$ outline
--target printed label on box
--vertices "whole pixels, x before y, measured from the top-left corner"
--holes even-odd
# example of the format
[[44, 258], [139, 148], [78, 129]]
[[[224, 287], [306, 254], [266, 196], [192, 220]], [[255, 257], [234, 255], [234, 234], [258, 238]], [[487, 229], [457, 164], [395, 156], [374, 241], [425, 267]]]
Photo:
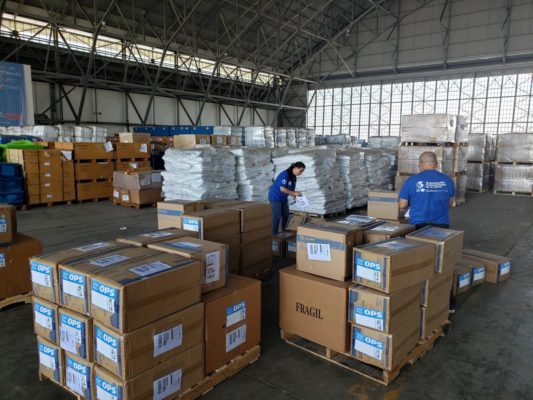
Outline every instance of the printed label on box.
[[154, 239], [159, 238], [170, 236], [173, 234], [170, 232], [158, 231], [160, 232], [153, 232], [142, 234], [142, 236], [152, 238]]
[[83, 322], [72, 317], [64, 314], [61, 315], [60, 332], [60, 347], [74, 354], [79, 354], [78, 347], [82, 345], [82, 337], [84, 329]]
[[103, 330], [96, 326], [95, 329], [96, 340], [95, 343], [95, 352], [99, 353], [114, 362], [118, 364], [118, 350], [119, 340], [111, 334]]
[[307, 256], [309, 260], [322, 261], [331, 261], [330, 245], [328, 244], [311, 243], [307, 243]]
[[104, 148], [106, 152], [110, 152], [113, 151], [113, 144], [110, 142], [108, 141], [104, 143]]
[[246, 301], [241, 301], [241, 302], [227, 308], [226, 311], [226, 327], [230, 327], [246, 319]]
[[55, 312], [54, 310], [36, 302], [34, 302], [34, 318], [36, 323], [49, 330], [53, 330], [54, 325], [53, 321], [55, 316]]
[[383, 267], [380, 263], [375, 262], [363, 259], [364, 258], [356, 257], [356, 276], [373, 282], [380, 283], [382, 282], [382, 278], [381, 278]]
[[205, 284], [209, 284], [213, 282], [217, 282], [220, 278], [220, 250], [215, 252], [207, 253], [205, 257], [205, 267], [206, 267], [204, 279], [203, 279]]
[[500, 276], [503, 275], [509, 274], [510, 272], [510, 262], [506, 262], [504, 263], [499, 265], [500, 271]]
[[6, 260], [5, 255], [4, 253], [0, 253], [0, 268], [5, 267], [6, 267]]
[[33, 261], [31, 264], [31, 279], [33, 283], [37, 284], [42, 286], [51, 287], [51, 267], [46, 265], [41, 264], [37, 262]]
[[6, 233], [7, 231], [7, 223], [6, 218], [0, 218], [0, 233]]
[[147, 144], [145, 143], [141, 143], [143, 144], [140, 144], [139, 150], [140, 152], [147, 153], [148, 149], [147, 148]]
[[166, 243], [169, 245], [178, 248], [191, 250], [195, 250], [201, 247], [203, 245], [185, 241], [180, 241], [178, 242]]
[[246, 342], [246, 334], [247, 328], [246, 324], [245, 324], [226, 334], [226, 352], [229, 352], [236, 348], [242, 344]]
[[162, 354], [182, 345], [183, 337], [183, 326], [184, 325], [180, 324], [175, 327], [160, 333], [153, 336], [154, 349], [153, 356], [156, 357]]
[[279, 242], [277, 241], [272, 241], [272, 251], [276, 253], [279, 252]]
[[129, 195], [127, 194], [123, 194], [122, 197], [122, 201], [129, 202], [130, 200]]
[[113, 193], [113, 197], [115, 198], [119, 198], [120, 196], [119, 197], [119, 192], [115, 190]]
[[296, 253], [296, 247], [297, 249], [296, 242], [287, 242], [287, 248], [288, 252], [295, 253]]
[[140, 276], [146, 277], [160, 272], [166, 270], [171, 269], [171, 266], [165, 263], [158, 261], [153, 262], [145, 264], [129, 269], [132, 272]]
[[61, 271], [62, 283], [62, 291], [67, 294], [83, 299], [85, 299], [85, 276], [64, 270]]
[[90, 264], [100, 267], [107, 267], [111, 265], [116, 264], [129, 259], [130, 257], [124, 255], [116, 254], [112, 255], [101, 258], [90, 262]]
[[384, 347], [383, 342], [377, 340], [370, 337], [364, 335], [360, 332], [357, 332], [356, 335], [354, 347], [355, 350], [380, 361], [382, 360], [382, 355]]
[[39, 363], [45, 367], [50, 369], [55, 370], [58, 363], [58, 352], [53, 348], [49, 347], [42, 343], [39, 343]]
[[357, 306], [355, 308], [355, 322], [356, 324], [372, 328], [377, 330], [384, 331], [384, 312]]
[[88, 366], [79, 363], [68, 357], [67, 357], [66, 380], [66, 386], [75, 392], [85, 397], [85, 392], [90, 386], [90, 370]]
[[484, 280], [485, 276], [485, 268], [483, 267], [476, 267], [478, 268], [473, 268], [473, 280], [475, 281]]
[[201, 221], [188, 218], [183, 218], [182, 221], [182, 226], [184, 230], [192, 231], [195, 232], [199, 232], [200, 230], [200, 222]]
[[175, 371], [154, 381], [153, 384], [153, 400], [161, 400], [181, 390], [182, 372], [183, 370], [179, 369]]
[[97, 374], [95, 378], [96, 388], [96, 396], [97, 400], [122, 400], [122, 388], [112, 383], [106, 381]]
[[380, 226], [379, 226], [369, 231], [377, 231], [390, 233], [395, 232], [401, 229], [401, 226], [397, 226], [385, 224]]
[[471, 277], [470, 273], [465, 273], [467, 274], [460, 275], [458, 278], [459, 283], [458, 281], [459, 288], [465, 287], [466, 286], [470, 284], [470, 277]]
[[115, 313], [115, 308], [117, 304], [118, 300], [118, 289], [113, 288], [103, 284], [97, 281], [93, 280], [91, 287], [91, 300], [92, 304], [108, 312]]
[[105, 248], [110, 246], [110, 244], [106, 242], [98, 242], [76, 248], [74, 249], [82, 252], [86, 252], [93, 251], [99, 249]]
[[64, 157], [69, 161], [73, 160], [72, 159], [72, 151], [66, 151], [62, 150], [61, 152]]

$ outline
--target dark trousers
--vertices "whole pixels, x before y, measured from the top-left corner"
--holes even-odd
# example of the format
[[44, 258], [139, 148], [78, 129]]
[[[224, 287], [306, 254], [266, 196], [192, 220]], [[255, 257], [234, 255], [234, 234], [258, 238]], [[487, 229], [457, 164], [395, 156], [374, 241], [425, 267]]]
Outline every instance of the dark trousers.
[[440, 228], [449, 229], [451, 225], [447, 224], [443, 224], [427, 223], [419, 223], [421, 224], [416, 224], [416, 228], [417, 230], [422, 228], [426, 226], [431, 226]]
[[289, 209], [288, 202], [271, 202], [272, 208], [272, 231], [274, 235], [279, 232], [278, 231], [281, 220], [281, 228], [283, 232], [287, 225], [288, 220], [289, 216]]

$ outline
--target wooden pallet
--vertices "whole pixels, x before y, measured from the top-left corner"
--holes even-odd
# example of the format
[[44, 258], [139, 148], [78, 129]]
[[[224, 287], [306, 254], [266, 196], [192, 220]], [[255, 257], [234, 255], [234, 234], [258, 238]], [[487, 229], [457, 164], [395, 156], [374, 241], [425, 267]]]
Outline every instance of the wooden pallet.
[[34, 207], [41, 207], [45, 206], [50, 207], [64, 205], [71, 205], [73, 204], [73, 200], [69, 200], [67, 201], [48, 202], [42, 203], [35, 203], [24, 205], [25, 208], [22, 208], [22, 210], [30, 209]]
[[192, 388], [188, 389], [177, 397], [176, 400], [191, 400], [196, 399], [212, 390], [217, 385], [223, 381], [232, 377], [246, 367], [259, 359], [260, 355], [260, 346], [258, 345], [235, 358], [228, 363], [221, 367], [194, 386]]
[[26, 294], [17, 295], [0, 300], [0, 310], [11, 305], [22, 303], [28, 304], [32, 302], [32, 297], [31, 293], [24, 293]]
[[505, 191], [500, 191], [494, 190], [493, 193], [494, 194], [509, 195], [527, 197], [533, 197], [533, 191], [532, 193], [526, 192]]
[[128, 203], [125, 204], [120, 202], [115, 199], [113, 199], [113, 203], [115, 206], [119, 205], [124, 207], [127, 208], [134, 208], [138, 210], [145, 207], [152, 207], [152, 208], [157, 206], [157, 203], [138, 204]]
[[73, 396], [74, 396], [75, 400], [84, 400], [84, 397], [81, 396], [67, 387], [45, 376], [41, 373], [39, 373], [39, 381], [41, 382], [48, 381], [62, 389], [68, 392]]
[[350, 354], [344, 353], [339, 353], [294, 334], [281, 330], [281, 338], [290, 345], [300, 349], [329, 362], [358, 374], [377, 383], [387, 386], [399, 375], [403, 367], [408, 364], [412, 365], [430, 350], [438, 339], [445, 334], [449, 328], [450, 322], [446, 321], [441, 327], [432, 333], [428, 339], [419, 341], [415, 348], [391, 371], [367, 364], [353, 358]]

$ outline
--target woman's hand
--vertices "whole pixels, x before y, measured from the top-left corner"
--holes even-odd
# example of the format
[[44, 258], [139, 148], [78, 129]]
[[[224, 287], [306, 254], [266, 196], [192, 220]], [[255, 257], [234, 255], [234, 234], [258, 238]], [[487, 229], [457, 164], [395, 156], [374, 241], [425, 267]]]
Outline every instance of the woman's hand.
[[294, 197], [301, 197], [302, 195], [302, 193], [297, 191], [294, 191], [293, 194]]

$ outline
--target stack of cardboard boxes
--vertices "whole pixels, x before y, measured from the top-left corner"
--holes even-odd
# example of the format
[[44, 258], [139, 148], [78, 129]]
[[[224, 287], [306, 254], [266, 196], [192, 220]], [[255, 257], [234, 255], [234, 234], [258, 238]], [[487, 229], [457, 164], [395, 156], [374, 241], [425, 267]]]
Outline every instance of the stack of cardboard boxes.
[[102, 242], [42, 255], [31, 259], [34, 300], [34, 318], [39, 350], [39, 369], [41, 376], [52, 380], [85, 399], [136, 398], [164, 398], [178, 395], [201, 381], [207, 374], [260, 343], [260, 282], [227, 274], [227, 245], [203, 241], [180, 229], [168, 229], [121, 238], [114, 242]]
[[119, 204], [127, 207], [132, 206], [139, 206], [150, 204], [154, 204], [161, 200], [162, 182], [161, 172], [149, 170], [147, 171], [137, 171], [133, 172], [117, 171], [113, 172], [113, 199], [115, 204]]
[[87, 200], [94, 199], [111, 198], [113, 190], [112, 187], [114, 148], [112, 143], [109, 142], [105, 143], [73, 143], [75, 167], [76, 191], [77, 200]]

